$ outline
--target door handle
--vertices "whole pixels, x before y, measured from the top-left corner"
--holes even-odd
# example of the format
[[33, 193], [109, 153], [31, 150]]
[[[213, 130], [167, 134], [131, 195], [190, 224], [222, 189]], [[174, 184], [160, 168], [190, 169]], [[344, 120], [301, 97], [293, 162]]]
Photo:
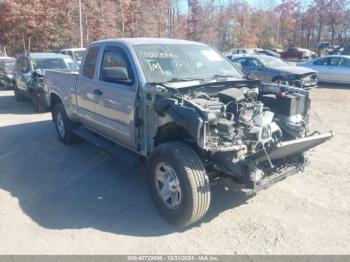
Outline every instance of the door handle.
[[100, 96], [104, 94], [103, 93], [100, 89], [94, 89], [93, 91], [94, 95]]

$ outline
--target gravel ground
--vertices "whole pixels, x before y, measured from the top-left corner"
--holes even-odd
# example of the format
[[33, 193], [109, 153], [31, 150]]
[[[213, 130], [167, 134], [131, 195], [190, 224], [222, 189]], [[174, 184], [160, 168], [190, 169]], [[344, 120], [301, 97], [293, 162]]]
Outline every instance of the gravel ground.
[[12, 91], [0, 91], [0, 254], [278, 254], [350, 254], [350, 141], [348, 128], [350, 124], [350, 91], [343, 87], [334, 88], [327, 86], [312, 90], [312, 127], [323, 131], [334, 130], [336, 135], [332, 140], [320, 146], [313, 152], [311, 164], [304, 173], [287, 179], [249, 199], [242, 196], [238, 193], [225, 190], [225, 183], [213, 187], [213, 202], [208, 214], [202, 223], [186, 230], [182, 230], [169, 224], [160, 217], [149, 196], [142, 167], [129, 167], [96, 147], [85, 142], [70, 146], [64, 146], [58, 142], [49, 113], [35, 115], [29, 103], [16, 104]]

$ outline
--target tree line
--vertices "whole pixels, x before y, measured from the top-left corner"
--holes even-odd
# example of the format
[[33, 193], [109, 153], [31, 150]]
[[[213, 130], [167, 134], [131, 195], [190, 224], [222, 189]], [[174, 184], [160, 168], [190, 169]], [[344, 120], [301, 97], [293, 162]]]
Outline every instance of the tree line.
[[[348, 0], [311, 0], [306, 6], [303, 0], [284, 0], [280, 2], [276, 0], [265, 0], [257, 1], [253, 6], [244, 0], [81, 0], [82, 14], [83, 42], [85, 47], [91, 41], [108, 38], [133, 37], [168, 37], [194, 40], [204, 42], [212, 45], [223, 51], [236, 47], [284, 48], [290, 46], [296, 46], [314, 49], [319, 41], [328, 41], [334, 44], [349, 44], [350, 38], [350, 10]], [[80, 39], [79, 0], [0, 0], [0, 47], [5, 48], [9, 54], [31, 51], [56, 51], [61, 48], [76, 47], [80, 46]]]

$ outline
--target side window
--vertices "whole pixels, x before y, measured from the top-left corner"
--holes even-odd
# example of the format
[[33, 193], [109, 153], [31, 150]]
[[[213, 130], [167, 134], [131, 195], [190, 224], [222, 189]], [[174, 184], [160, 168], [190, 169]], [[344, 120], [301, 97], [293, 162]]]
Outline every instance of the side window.
[[73, 58], [73, 54], [72, 51], [68, 51], [70, 52], [67, 52], [67, 56], [68, 55]]
[[339, 57], [331, 57], [329, 61], [329, 66], [338, 66], [343, 62], [343, 58]]
[[94, 77], [95, 70], [97, 59], [99, 53], [99, 49], [101, 49], [97, 46], [95, 46], [90, 48], [89, 48], [84, 64], [83, 71], [83, 75], [91, 79]]
[[252, 68], [256, 68], [261, 66], [261, 63], [256, 59], [247, 59], [247, 66]]
[[122, 49], [115, 47], [106, 47], [106, 48], [103, 55], [100, 75], [102, 75], [102, 71], [107, 68], [120, 67], [125, 68], [128, 74], [128, 76], [129, 80], [133, 81], [134, 78], [133, 75], [130, 64], [125, 53]]
[[238, 58], [240, 59], [235, 59], [234, 62], [238, 63], [243, 67], [247, 66], [246, 65], [246, 59], [244, 58]]
[[30, 71], [30, 67], [29, 60], [26, 58], [24, 58], [23, 61], [23, 66], [22, 64], [23, 72], [25, 73], [29, 73]]
[[342, 63], [341, 64], [342, 67], [350, 68], [350, 59], [344, 59]]
[[325, 66], [328, 64], [328, 58], [322, 58], [317, 60], [312, 64], [316, 65]]

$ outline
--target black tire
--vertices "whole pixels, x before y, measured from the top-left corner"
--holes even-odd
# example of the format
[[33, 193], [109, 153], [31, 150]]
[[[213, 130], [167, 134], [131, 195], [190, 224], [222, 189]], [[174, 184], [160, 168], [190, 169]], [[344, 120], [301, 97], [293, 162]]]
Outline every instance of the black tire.
[[[58, 137], [61, 142], [67, 145], [75, 143], [77, 139], [75, 134], [73, 132], [74, 127], [75, 127], [74, 123], [70, 120], [66, 113], [62, 104], [61, 103], [57, 103], [54, 107], [52, 115]], [[64, 130], [64, 132], [61, 131]]]
[[[158, 146], [151, 155], [148, 165], [148, 182], [151, 194], [161, 214], [170, 222], [178, 226], [186, 226], [194, 223], [201, 219], [206, 213], [209, 207], [211, 197], [209, 179], [204, 166], [201, 160], [194, 150], [186, 144], [179, 142], [169, 142]], [[169, 207], [165, 200], [160, 196], [159, 183], [156, 179], [156, 168], [164, 163], [170, 166], [175, 173], [178, 179], [181, 190], [181, 200], [177, 207]]]
[[31, 92], [31, 98], [34, 111], [40, 113], [40, 112], [44, 112], [48, 109], [43, 105], [41, 104], [39, 98], [38, 99], [38, 94], [35, 92]]
[[14, 90], [14, 92], [15, 98], [17, 102], [25, 102], [26, 99], [25, 98], [20, 92], [15, 85]]

